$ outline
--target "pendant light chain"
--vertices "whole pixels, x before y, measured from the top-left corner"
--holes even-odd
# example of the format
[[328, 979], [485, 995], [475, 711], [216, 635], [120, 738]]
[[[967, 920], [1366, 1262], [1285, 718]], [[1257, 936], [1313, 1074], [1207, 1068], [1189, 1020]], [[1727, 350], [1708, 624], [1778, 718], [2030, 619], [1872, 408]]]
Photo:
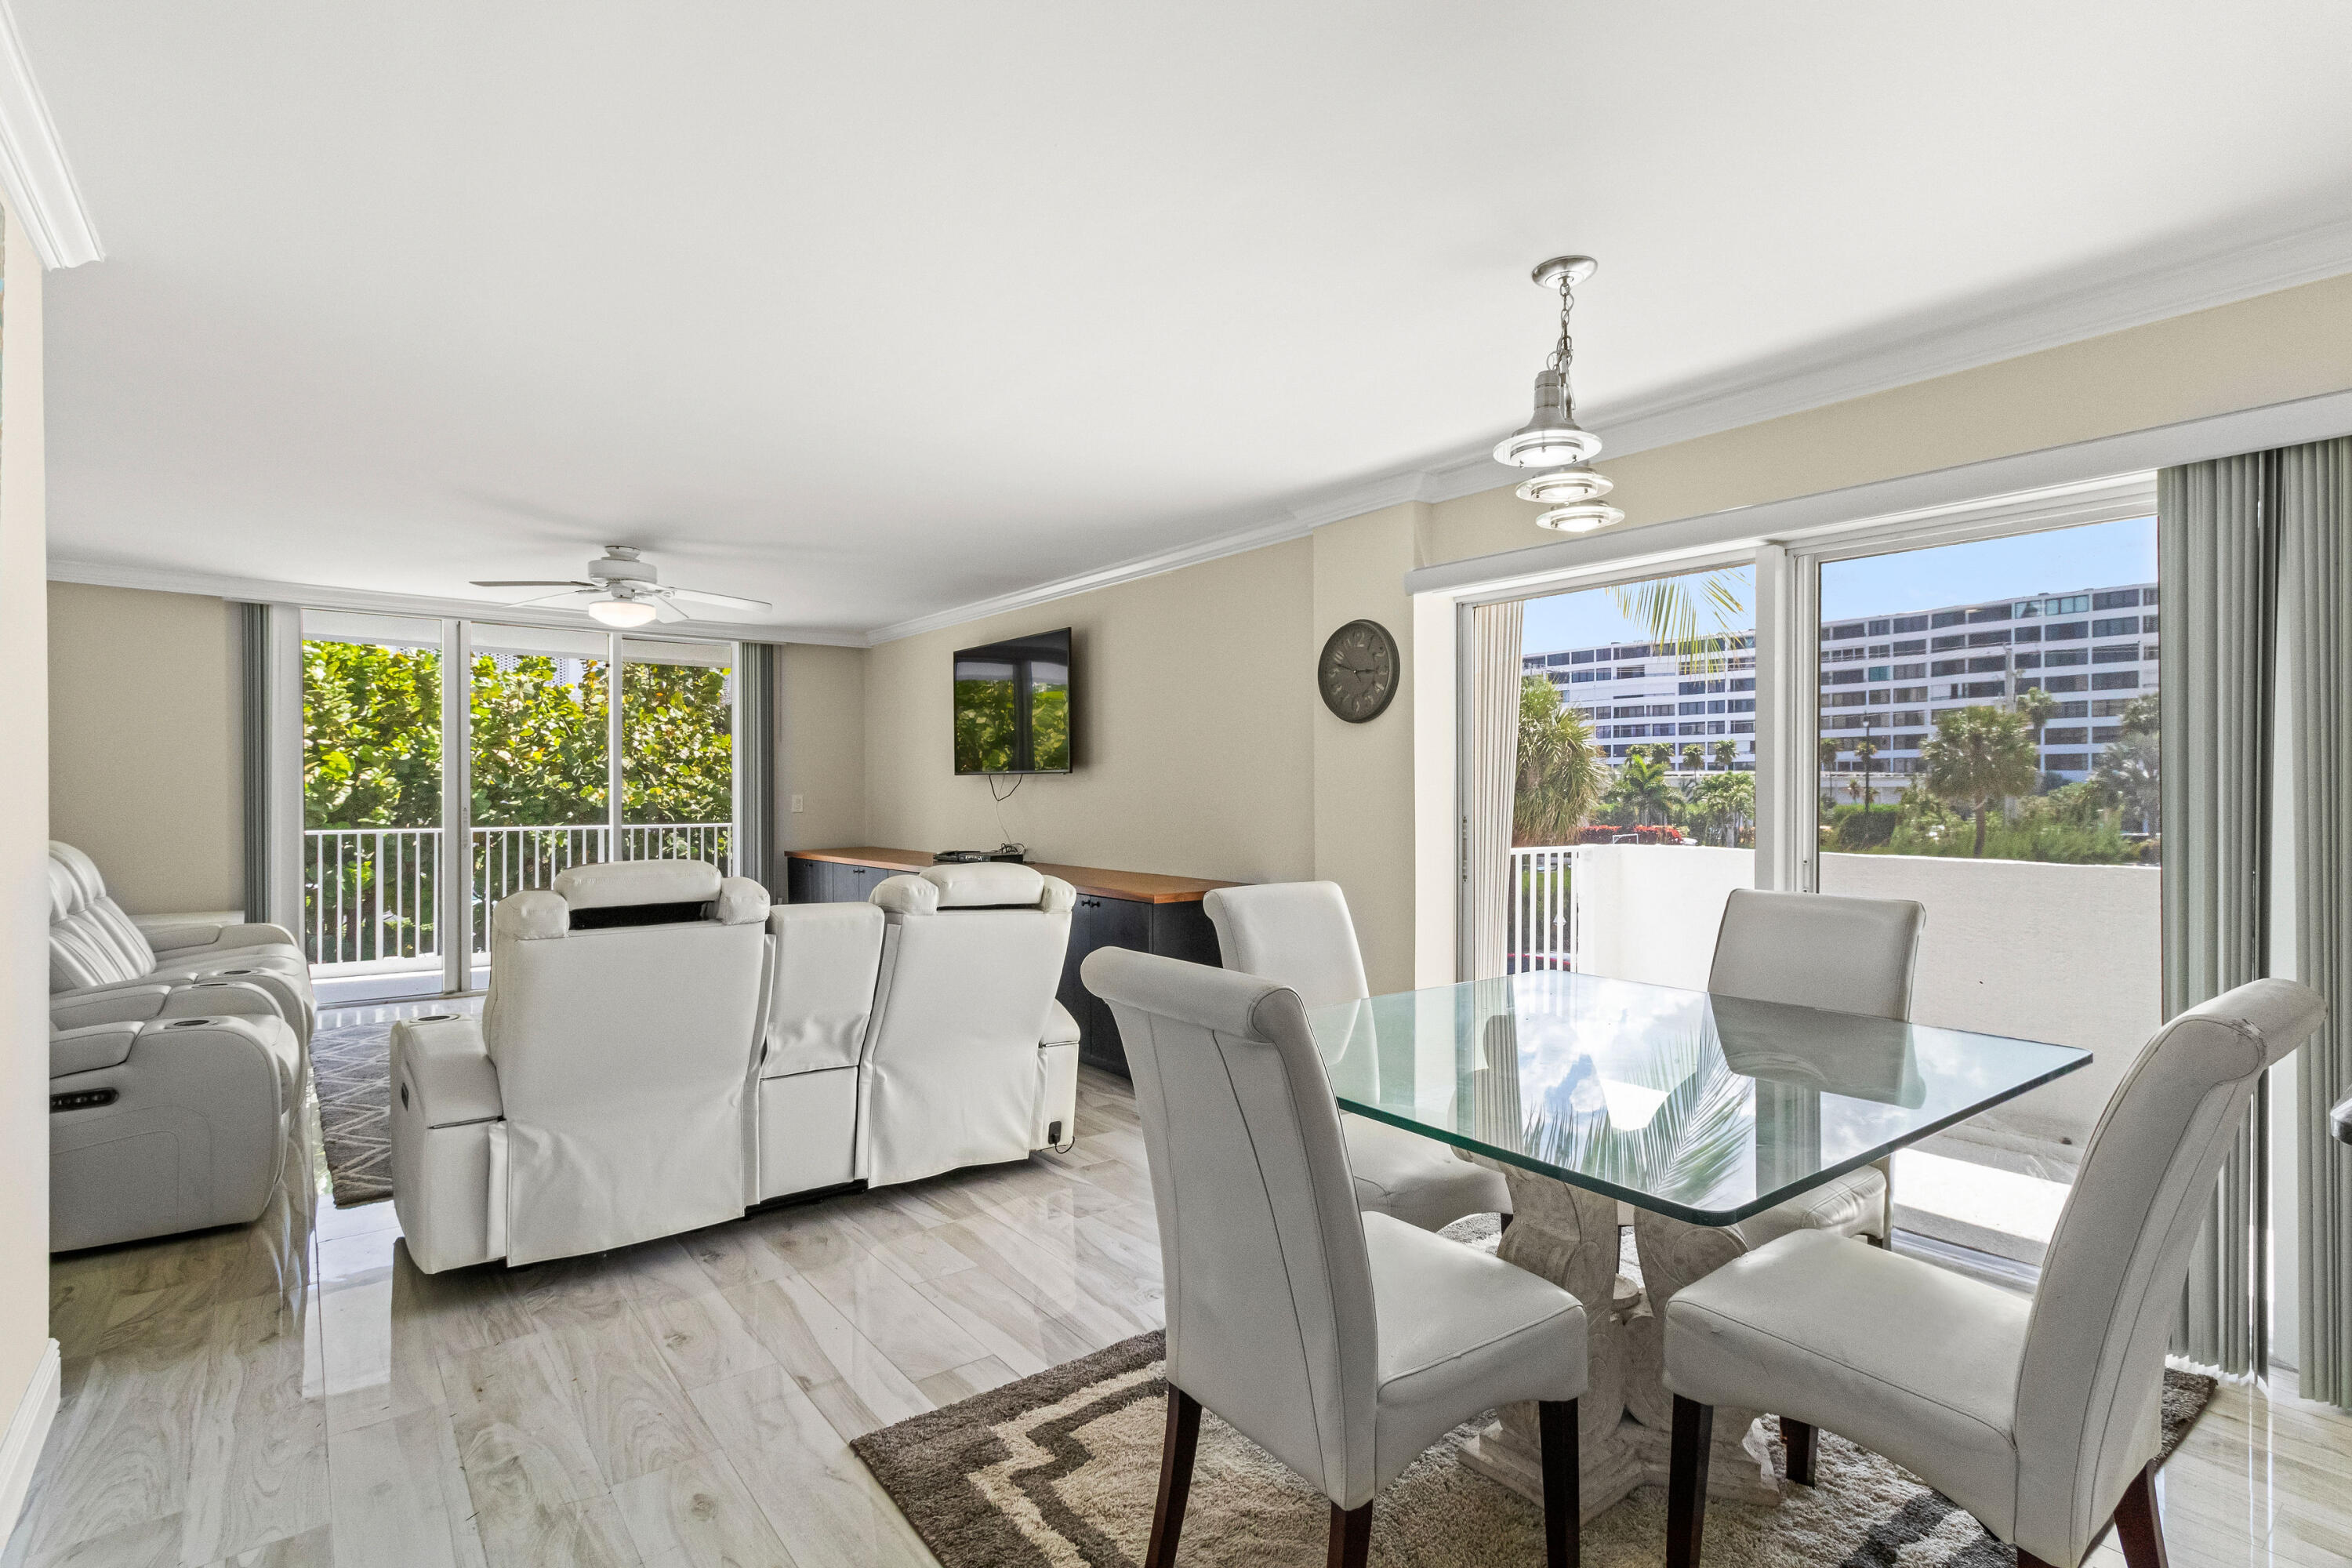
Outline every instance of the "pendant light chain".
[[1571, 370], [1574, 354], [1574, 343], [1571, 332], [1571, 318], [1574, 306], [1573, 279], [1564, 271], [1559, 283], [1561, 300], [1559, 340], [1547, 366], [1559, 373], [1565, 383]]

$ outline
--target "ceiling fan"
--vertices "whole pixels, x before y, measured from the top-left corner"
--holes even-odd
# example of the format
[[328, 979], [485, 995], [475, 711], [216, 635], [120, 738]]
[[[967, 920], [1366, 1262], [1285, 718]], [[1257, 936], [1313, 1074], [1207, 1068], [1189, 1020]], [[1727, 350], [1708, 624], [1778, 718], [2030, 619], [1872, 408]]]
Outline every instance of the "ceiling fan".
[[618, 628], [641, 626], [655, 619], [674, 623], [693, 618], [676, 600], [684, 600], [741, 611], [766, 612], [772, 607], [768, 601], [659, 584], [656, 566], [642, 559], [639, 547], [607, 545], [604, 556], [587, 563], [587, 580], [475, 580], [471, 585], [488, 588], [537, 587], [562, 590], [523, 601], [519, 605], [535, 605], [564, 600], [584, 600], [587, 613], [601, 623]]

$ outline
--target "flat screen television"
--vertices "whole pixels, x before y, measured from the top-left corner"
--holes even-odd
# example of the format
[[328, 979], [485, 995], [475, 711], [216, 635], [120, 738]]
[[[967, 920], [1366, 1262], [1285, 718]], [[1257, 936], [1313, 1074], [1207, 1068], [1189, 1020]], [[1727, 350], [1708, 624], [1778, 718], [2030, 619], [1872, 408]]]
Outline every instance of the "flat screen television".
[[954, 763], [957, 774], [1068, 773], [1074, 765], [1071, 650], [1071, 628], [1064, 628], [957, 651], [953, 656]]

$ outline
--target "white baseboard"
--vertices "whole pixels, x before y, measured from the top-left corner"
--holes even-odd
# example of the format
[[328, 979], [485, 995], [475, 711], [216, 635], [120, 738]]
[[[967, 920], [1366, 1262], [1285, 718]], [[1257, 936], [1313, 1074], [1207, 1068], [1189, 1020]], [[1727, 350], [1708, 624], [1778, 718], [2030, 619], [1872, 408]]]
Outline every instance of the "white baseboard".
[[23, 1506], [47, 1436], [59, 1407], [61, 1385], [61, 1363], [58, 1342], [50, 1338], [0, 1441], [0, 1541], [5, 1541], [14, 1528]]

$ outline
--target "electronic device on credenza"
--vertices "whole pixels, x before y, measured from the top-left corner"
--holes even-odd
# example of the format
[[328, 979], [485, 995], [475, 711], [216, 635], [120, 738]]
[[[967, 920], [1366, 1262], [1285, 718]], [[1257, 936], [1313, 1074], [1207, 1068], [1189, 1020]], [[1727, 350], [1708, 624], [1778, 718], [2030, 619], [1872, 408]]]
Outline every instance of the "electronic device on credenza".
[[956, 651], [953, 657], [954, 771], [958, 774], [1052, 773], [1071, 772], [1075, 761], [1071, 627]]
[[935, 853], [933, 858], [935, 864], [972, 864], [994, 862], [1022, 863], [1025, 861], [1025, 845], [1008, 843], [994, 850], [948, 850]]

